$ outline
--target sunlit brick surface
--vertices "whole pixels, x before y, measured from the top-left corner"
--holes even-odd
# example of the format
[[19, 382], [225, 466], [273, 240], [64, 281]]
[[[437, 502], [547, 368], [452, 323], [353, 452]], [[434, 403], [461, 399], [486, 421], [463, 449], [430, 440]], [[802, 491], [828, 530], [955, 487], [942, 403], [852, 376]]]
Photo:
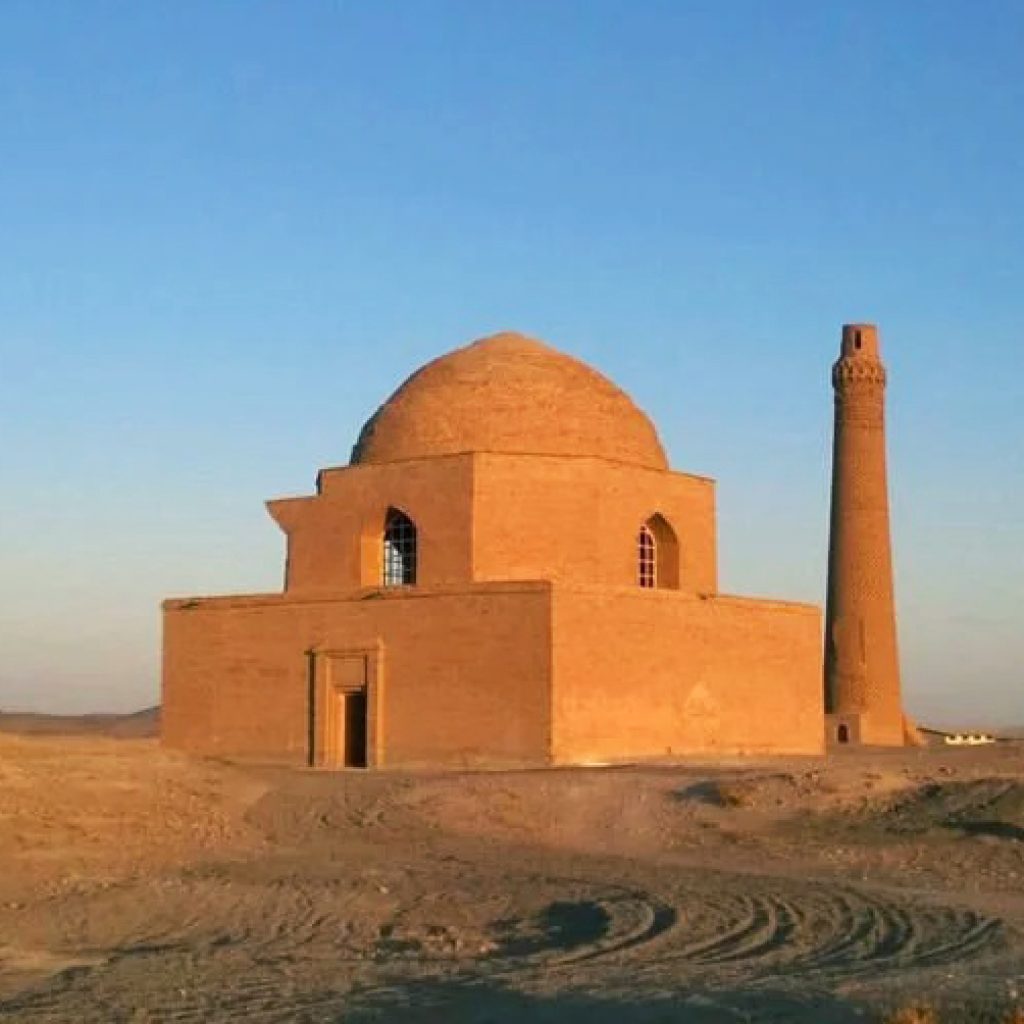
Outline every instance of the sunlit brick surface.
[[885, 371], [880, 359], [877, 332], [874, 326], [856, 324], [843, 327], [841, 354], [832, 371], [835, 405], [831, 519], [825, 649], [826, 710], [833, 715], [859, 715], [859, 740], [864, 743], [902, 745], [904, 737], [896, 631], [887, 485], [884, 417]]

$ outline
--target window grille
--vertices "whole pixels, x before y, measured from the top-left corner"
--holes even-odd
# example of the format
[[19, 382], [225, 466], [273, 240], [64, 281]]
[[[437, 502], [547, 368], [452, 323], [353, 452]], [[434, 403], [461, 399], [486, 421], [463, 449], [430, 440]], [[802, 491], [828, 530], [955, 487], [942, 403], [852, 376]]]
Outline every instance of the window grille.
[[417, 567], [417, 530], [411, 519], [399, 510], [393, 509], [388, 512], [386, 520], [383, 541], [383, 586], [415, 585], [416, 581]]
[[646, 523], [641, 528], [638, 535], [637, 566], [639, 586], [645, 588], [656, 588], [656, 543], [654, 534]]

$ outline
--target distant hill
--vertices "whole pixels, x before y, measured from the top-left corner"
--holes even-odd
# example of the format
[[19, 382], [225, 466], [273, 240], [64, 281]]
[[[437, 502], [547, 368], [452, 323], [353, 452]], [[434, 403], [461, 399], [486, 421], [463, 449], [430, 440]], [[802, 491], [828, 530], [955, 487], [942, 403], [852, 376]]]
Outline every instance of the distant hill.
[[156, 706], [125, 714], [90, 714], [71, 716], [24, 712], [0, 712], [0, 732], [28, 735], [98, 735], [119, 738], [141, 738], [154, 737], [159, 734], [160, 706]]

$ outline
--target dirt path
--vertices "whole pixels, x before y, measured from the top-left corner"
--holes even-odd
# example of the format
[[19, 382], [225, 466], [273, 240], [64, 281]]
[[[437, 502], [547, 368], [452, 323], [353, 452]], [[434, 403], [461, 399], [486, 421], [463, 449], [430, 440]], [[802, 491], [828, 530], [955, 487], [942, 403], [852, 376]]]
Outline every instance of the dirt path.
[[69, 751], [51, 740], [0, 740], [3, 887], [0, 905], [0, 1015], [11, 1021], [181, 1022], [544, 1021], [864, 1021], [886, 1006], [924, 996], [956, 1015], [1009, 1005], [1024, 986], [1024, 842], [1020, 839], [1024, 759], [1012, 746], [953, 758], [932, 753], [709, 767], [664, 767], [483, 774], [314, 773], [235, 769], [175, 759], [149, 742], [83, 740]]

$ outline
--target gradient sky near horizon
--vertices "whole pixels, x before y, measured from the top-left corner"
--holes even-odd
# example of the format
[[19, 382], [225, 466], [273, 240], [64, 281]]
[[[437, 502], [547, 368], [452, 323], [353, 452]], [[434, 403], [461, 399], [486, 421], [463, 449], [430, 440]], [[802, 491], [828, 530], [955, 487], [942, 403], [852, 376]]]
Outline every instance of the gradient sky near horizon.
[[822, 3], [818, 0], [410, 0], [406, 3], [4, 0], [0, 15], [0, 707], [53, 711], [130, 710], [159, 700], [159, 602], [164, 596], [279, 589], [284, 540], [261, 506], [267, 497], [311, 492], [317, 468], [345, 463], [361, 423], [411, 370], [436, 354], [502, 328], [536, 335], [590, 362], [621, 384], [654, 417], [675, 467], [717, 477], [722, 590], [824, 601], [831, 418], [830, 369], [843, 321], [877, 321], [889, 374], [890, 478], [905, 695], [911, 713], [937, 723], [1024, 723], [1024, 60], [1024, 6], [1011, 0]]

